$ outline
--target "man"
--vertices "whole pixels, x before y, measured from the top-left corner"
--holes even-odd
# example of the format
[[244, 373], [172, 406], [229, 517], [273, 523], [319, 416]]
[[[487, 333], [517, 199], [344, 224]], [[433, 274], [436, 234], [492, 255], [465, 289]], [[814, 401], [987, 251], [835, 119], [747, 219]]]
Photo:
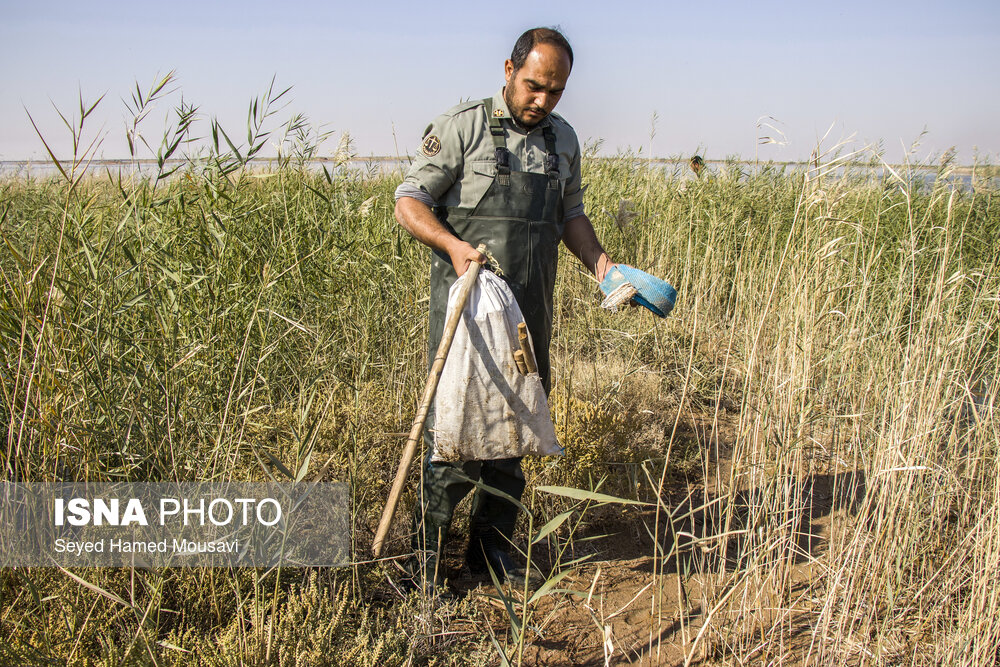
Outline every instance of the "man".
[[[429, 349], [432, 360], [441, 339], [450, 285], [474, 262], [483, 263], [487, 259], [474, 248], [483, 242], [497, 261], [523, 313], [534, 343], [537, 365], [546, 393], [550, 388], [549, 344], [551, 336], [553, 291], [560, 240], [601, 281], [613, 263], [600, 245], [583, 207], [579, 143], [573, 128], [553, 111], [563, 93], [574, 59], [568, 41], [556, 30], [538, 27], [522, 34], [504, 65], [505, 86], [491, 98], [460, 104], [434, 120], [425, 131], [420, 150], [396, 194], [395, 217], [409, 233], [432, 249]], [[413, 550], [425, 560], [411, 563], [413, 583], [431, 588], [440, 586], [446, 575], [440, 558], [455, 506], [474, 486], [470, 480], [480, 479], [482, 483], [520, 500], [525, 484], [519, 458], [455, 463], [431, 463], [428, 456], [424, 463], [423, 482], [415, 512]], [[501, 579], [520, 576], [508, 553], [517, 516], [517, 506], [501, 497], [478, 489], [474, 497], [466, 562], [474, 574], [483, 574], [490, 566]], [[425, 439], [430, 450], [433, 421], [429, 415]]]

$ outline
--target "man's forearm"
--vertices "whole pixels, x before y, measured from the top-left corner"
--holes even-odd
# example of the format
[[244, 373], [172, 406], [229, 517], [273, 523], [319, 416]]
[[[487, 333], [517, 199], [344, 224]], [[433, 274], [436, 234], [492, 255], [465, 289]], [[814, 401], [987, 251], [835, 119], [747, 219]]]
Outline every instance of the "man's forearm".
[[594, 230], [591, 222], [587, 216], [583, 214], [566, 221], [563, 237], [563, 242], [566, 246], [587, 268], [601, 282], [610, 267], [614, 264], [601, 245]]
[[458, 275], [463, 275], [472, 261], [483, 263], [486, 258], [468, 243], [460, 239], [446, 229], [426, 204], [414, 198], [405, 196], [398, 199], [395, 206], [395, 216], [398, 222], [415, 238], [433, 249], [443, 252], [449, 256]]
[[453, 244], [459, 240], [445, 228], [426, 204], [410, 197], [402, 197], [396, 201], [395, 210], [395, 216], [397, 220], [413, 237], [432, 248], [448, 254]]

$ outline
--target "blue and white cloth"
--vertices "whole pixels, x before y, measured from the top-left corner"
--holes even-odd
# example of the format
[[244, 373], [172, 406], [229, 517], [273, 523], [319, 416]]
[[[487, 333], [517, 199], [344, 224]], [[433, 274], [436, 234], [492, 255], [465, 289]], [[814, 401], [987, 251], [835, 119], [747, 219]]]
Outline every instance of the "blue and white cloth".
[[633, 267], [623, 264], [616, 264], [607, 273], [604, 279], [600, 284], [600, 288], [605, 295], [609, 295], [627, 282], [635, 288], [636, 293], [632, 298], [638, 303], [660, 317], [666, 317], [676, 302], [677, 292], [670, 284], [663, 280]]

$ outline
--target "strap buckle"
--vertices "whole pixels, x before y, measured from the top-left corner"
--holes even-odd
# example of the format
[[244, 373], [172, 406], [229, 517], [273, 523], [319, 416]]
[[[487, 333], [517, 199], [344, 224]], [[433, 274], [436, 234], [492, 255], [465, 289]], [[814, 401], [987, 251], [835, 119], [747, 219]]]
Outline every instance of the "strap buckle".
[[497, 172], [497, 181], [500, 186], [510, 186], [510, 159], [508, 149], [504, 146], [497, 146], [495, 149], [495, 156]]
[[549, 177], [548, 189], [558, 189], [559, 185], [559, 166], [560, 162], [558, 154], [552, 153], [546, 153], [545, 167]]

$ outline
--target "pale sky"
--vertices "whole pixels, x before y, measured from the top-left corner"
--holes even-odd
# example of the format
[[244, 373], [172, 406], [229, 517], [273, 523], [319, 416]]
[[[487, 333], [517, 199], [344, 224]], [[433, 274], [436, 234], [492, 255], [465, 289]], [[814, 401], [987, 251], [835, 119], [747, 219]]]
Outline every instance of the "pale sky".
[[[244, 136], [248, 103], [275, 77], [280, 88], [291, 86], [291, 103], [277, 119], [299, 112], [336, 134], [322, 153], [333, 153], [340, 131], [349, 131], [360, 155], [412, 154], [428, 121], [460, 100], [490, 96], [503, 84], [503, 62], [521, 31], [539, 25], [560, 25], [575, 50], [575, 66], [558, 110], [576, 129], [582, 141], [602, 139], [605, 155], [629, 148], [656, 157], [702, 155], [711, 160], [733, 155], [779, 160], [805, 160], [831, 124], [829, 143], [855, 135], [855, 143], [882, 142], [888, 160], [897, 161], [926, 128], [914, 157], [925, 161], [954, 145], [963, 164], [972, 163], [975, 148], [994, 163], [1000, 162], [1000, 2], [993, 0], [810, 3], [742, 2], [546, 2], [542, 3], [400, 2], [214, 2], [0, 1], [0, 160], [41, 159], [45, 153], [25, 114], [28, 109], [61, 158], [68, 157], [69, 136], [51, 105], [73, 114], [80, 88], [86, 101], [108, 94], [87, 122], [87, 137], [104, 136], [100, 157], [126, 157], [124, 103], [137, 82], [146, 89], [157, 75], [176, 69], [178, 91], [162, 102], [142, 127], [151, 139], [161, 136], [165, 115], [183, 96], [207, 117], [216, 116], [232, 137]], [[759, 137], [775, 133], [756, 124], [765, 115], [784, 133], [786, 145], [758, 145]], [[210, 132], [205, 119], [195, 128], [202, 137]], [[654, 113], [657, 117], [655, 138], [649, 139]]]

